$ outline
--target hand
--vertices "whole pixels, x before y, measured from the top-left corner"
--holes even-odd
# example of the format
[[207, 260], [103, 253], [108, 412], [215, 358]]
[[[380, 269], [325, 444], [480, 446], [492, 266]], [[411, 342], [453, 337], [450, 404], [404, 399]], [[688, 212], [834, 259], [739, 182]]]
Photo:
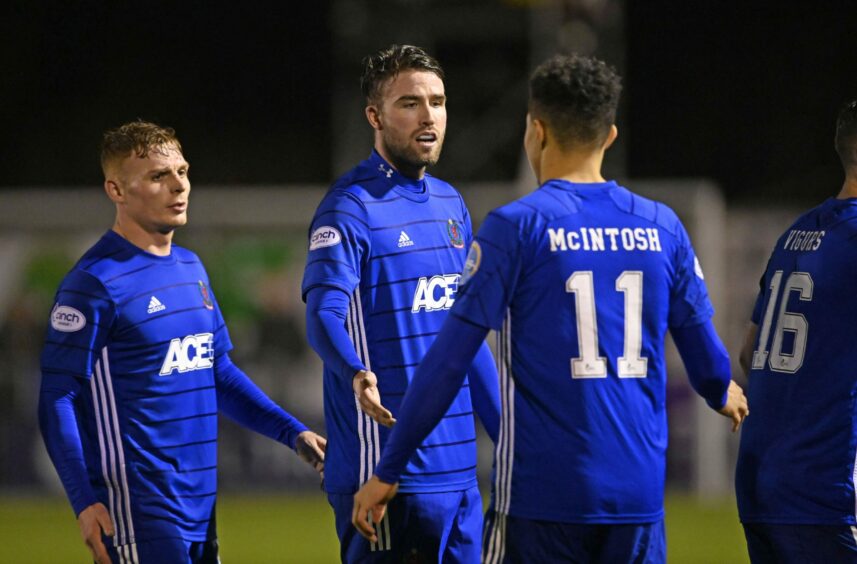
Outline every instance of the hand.
[[352, 522], [359, 533], [371, 542], [377, 542], [377, 536], [374, 528], [370, 522], [377, 524], [383, 519], [388, 502], [395, 496], [397, 489], [397, 484], [388, 484], [379, 480], [376, 476], [372, 476], [355, 495], [352, 516]]
[[355, 374], [352, 381], [353, 389], [358, 399], [361, 409], [380, 424], [388, 427], [392, 427], [396, 421], [391, 412], [382, 406], [380, 399], [380, 395], [377, 385], [377, 377], [372, 371], [361, 370]]
[[309, 464], [320, 474], [323, 480], [324, 474], [324, 462], [327, 442], [325, 438], [311, 431], [307, 430], [299, 434], [296, 440], [295, 450], [300, 458]]
[[717, 411], [723, 415], [732, 419], [732, 431], [736, 432], [744, 419], [749, 415], [749, 409], [747, 399], [744, 395], [741, 387], [733, 381], [730, 381], [729, 387], [727, 393], [727, 400], [725, 405]]
[[84, 541], [91, 552], [94, 560], [96, 564], [111, 564], [111, 560], [103, 543], [102, 538], [102, 534], [112, 537], [114, 534], [113, 524], [107, 509], [102, 503], [98, 502], [89, 506], [80, 513], [78, 517], [79, 528]]

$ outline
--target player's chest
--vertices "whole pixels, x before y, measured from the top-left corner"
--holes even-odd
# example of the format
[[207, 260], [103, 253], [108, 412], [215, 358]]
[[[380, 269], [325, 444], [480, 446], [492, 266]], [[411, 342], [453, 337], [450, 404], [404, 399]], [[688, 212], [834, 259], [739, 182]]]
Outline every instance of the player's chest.
[[409, 202], [396, 206], [391, 206], [382, 213], [370, 214], [371, 259], [382, 260], [388, 256], [404, 253], [418, 252], [423, 253], [435, 251], [441, 253], [448, 251], [454, 254], [458, 251], [464, 251], [467, 237], [465, 220], [459, 206], [439, 205], [433, 206]]
[[119, 315], [113, 331], [113, 340], [129, 347], [138, 346], [141, 351], [149, 349], [153, 350], [165, 348], [178, 341], [190, 346], [196, 343], [195, 348], [204, 348], [213, 340], [213, 334], [217, 328], [217, 317], [213, 300], [207, 283], [195, 276], [187, 276], [154, 285], [147, 290], [138, 292], [128, 298], [119, 308]]

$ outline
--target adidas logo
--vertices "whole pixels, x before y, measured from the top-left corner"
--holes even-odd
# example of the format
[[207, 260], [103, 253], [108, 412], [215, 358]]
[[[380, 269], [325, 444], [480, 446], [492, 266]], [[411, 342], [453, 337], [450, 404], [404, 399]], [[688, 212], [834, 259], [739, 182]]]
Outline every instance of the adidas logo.
[[398, 248], [406, 247], [414, 245], [414, 243], [404, 231], [401, 232], [398, 242]]
[[155, 296], [152, 296], [149, 303], [147, 312], [150, 314], [162, 311], [167, 307], [161, 303]]

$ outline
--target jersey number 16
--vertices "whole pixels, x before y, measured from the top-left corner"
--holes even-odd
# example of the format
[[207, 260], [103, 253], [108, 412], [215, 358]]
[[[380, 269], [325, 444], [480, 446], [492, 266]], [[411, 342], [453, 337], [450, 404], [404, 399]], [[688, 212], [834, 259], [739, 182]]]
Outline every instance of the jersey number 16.
[[[776, 305], [779, 296], [783, 270], [777, 270], [770, 279], [770, 292], [759, 337], [758, 348], [753, 353], [751, 369], [763, 369], [767, 360], [771, 371], [790, 373], [794, 373], [802, 366], [807, 339], [808, 322], [803, 315], [787, 311], [788, 300], [792, 291], [798, 292], [800, 301], [811, 301], [813, 292], [813, 280], [808, 272], [792, 272], [786, 281], [777, 316], [774, 334], [770, 352], [767, 348]], [[792, 354], [787, 354], [782, 351], [785, 331], [793, 334]]]

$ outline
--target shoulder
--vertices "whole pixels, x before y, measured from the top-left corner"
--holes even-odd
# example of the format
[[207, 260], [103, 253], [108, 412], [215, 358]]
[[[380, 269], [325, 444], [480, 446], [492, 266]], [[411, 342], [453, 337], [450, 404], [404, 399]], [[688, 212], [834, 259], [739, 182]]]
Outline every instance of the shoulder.
[[498, 225], [506, 225], [508, 229], [513, 229], [519, 232], [531, 232], [538, 226], [550, 220], [550, 210], [541, 205], [542, 195], [537, 191], [494, 209], [487, 215]]
[[460, 192], [449, 183], [443, 180], [426, 173], [424, 177], [428, 188], [431, 192], [432, 196], [455, 198], [461, 198]]
[[182, 246], [173, 244], [171, 251], [176, 260], [182, 263], [198, 263], [202, 267], [202, 261], [196, 253]]
[[684, 233], [684, 228], [680, 220], [672, 208], [661, 202], [647, 198], [633, 192], [622, 186], [616, 186], [611, 192], [611, 197], [619, 210], [651, 222], [674, 236]]

